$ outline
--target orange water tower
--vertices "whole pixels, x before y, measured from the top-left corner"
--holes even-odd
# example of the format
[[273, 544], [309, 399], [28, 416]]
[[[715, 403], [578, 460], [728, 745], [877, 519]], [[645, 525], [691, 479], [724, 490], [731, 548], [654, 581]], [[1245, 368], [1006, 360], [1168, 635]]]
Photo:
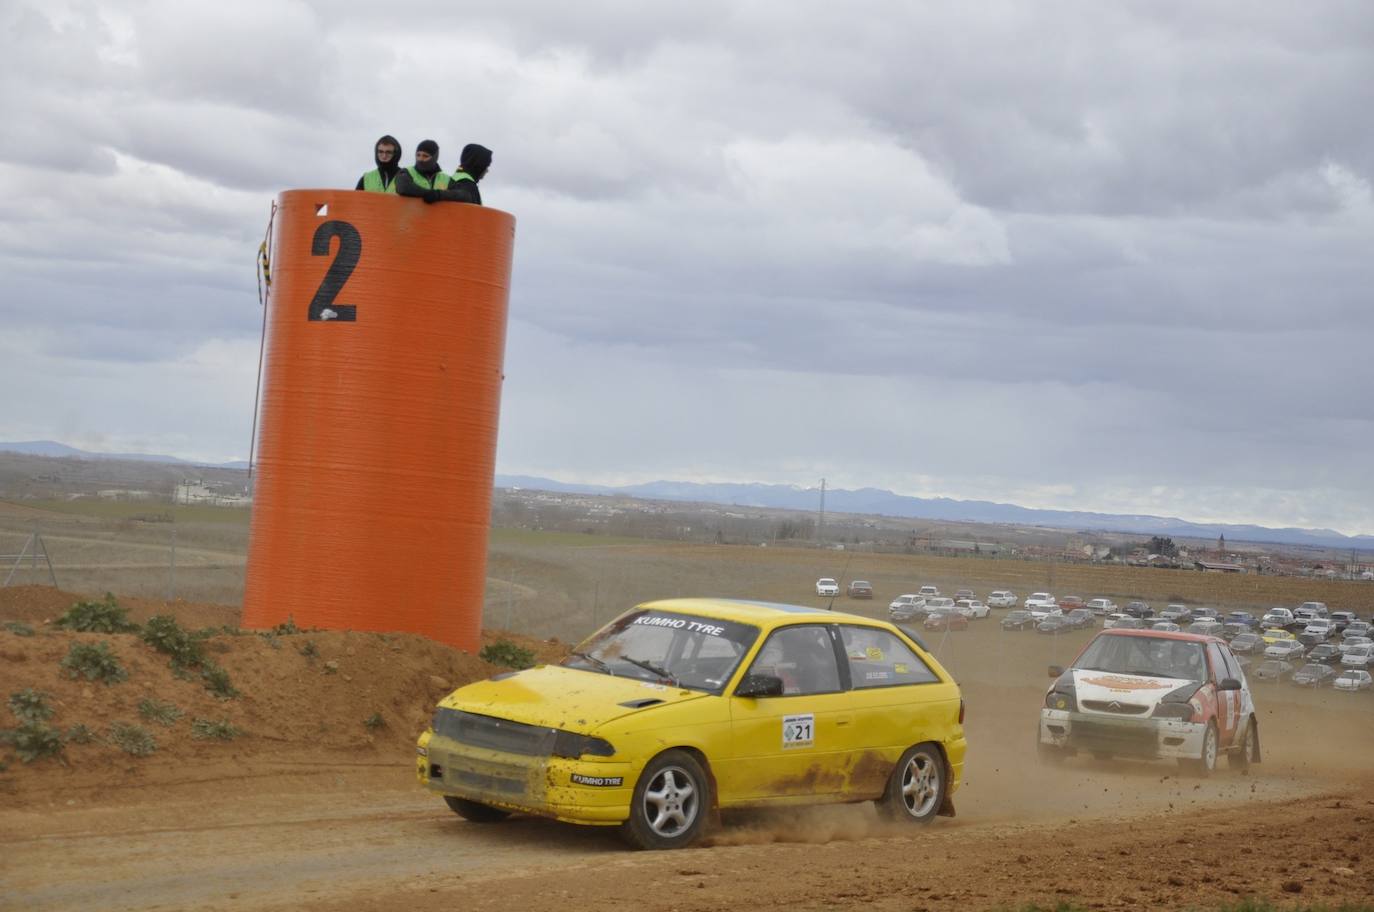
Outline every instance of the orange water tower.
[[272, 231], [272, 283], [267, 305], [265, 355], [243, 622], [247, 628], [271, 627], [291, 619], [300, 627], [414, 632], [475, 653], [479, 646], [515, 218], [496, 209], [362, 192], [294, 190], [279, 195]]

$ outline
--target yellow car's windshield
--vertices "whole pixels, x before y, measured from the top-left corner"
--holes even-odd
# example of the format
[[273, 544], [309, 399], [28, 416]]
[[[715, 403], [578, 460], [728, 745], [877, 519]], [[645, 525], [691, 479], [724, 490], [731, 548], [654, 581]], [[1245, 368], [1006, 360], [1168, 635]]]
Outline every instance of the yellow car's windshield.
[[603, 674], [630, 677], [719, 694], [759, 635], [759, 628], [746, 624], [670, 611], [640, 610], [618, 619], [582, 643], [562, 664], [567, 667]]

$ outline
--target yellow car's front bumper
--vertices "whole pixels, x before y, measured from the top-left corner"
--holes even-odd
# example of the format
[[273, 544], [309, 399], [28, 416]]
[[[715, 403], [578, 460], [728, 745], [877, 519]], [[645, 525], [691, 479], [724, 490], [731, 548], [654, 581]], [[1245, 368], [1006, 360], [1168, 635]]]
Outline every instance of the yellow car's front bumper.
[[627, 819], [637, 771], [629, 762], [512, 754], [463, 744], [428, 731], [420, 740], [416, 775], [423, 786], [438, 794], [462, 798], [490, 806], [549, 817], [568, 822], [595, 825], [615, 825]]

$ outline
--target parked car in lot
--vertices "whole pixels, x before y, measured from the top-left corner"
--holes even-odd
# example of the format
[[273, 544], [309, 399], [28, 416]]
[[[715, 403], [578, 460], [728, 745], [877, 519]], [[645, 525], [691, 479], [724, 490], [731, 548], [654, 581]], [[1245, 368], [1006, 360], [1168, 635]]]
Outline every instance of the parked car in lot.
[[1223, 623], [1215, 635], [1220, 637], [1228, 642], [1230, 642], [1240, 635], [1250, 632], [1251, 628], [1247, 625], [1238, 623]]
[[1204, 606], [1195, 606], [1190, 609], [1193, 620], [1204, 618], [1219, 619], [1221, 613], [1215, 608]]
[[1279, 659], [1291, 662], [1297, 662], [1304, 657], [1306, 650], [1302, 643], [1293, 638], [1289, 640], [1280, 640], [1266, 647], [1263, 654], [1267, 658]]
[[1262, 631], [1260, 635], [1267, 646], [1283, 640], [1296, 640], [1295, 635], [1289, 631], [1277, 628], [1270, 628]]
[[1057, 603], [1053, 595], [1047, 592], [1034, 592], [1023, 601], [1022, 607], [1028, 610], [1041, 609], [1045, 609], [1051, 607], [1057, 607]]
[[1252, 613], [1247, 611], [1238, 610], [1229, 612], [1226, 615], [1223, 622], [1228, 623], [1241, 624], [1252, 628], [1258, 626], [1258, 620]]
[[1366, 691], [1374, 689], [1374, 679], [1368, 671], [1353, 669], [1344, 669], [1340, 673], [1333, 682], [1333, 689], [1350, 692]]
[[1052, 665], [1049, 670], [1054, 680], [1041, 707], [1038, 746], [1042, 759], [1057, 760], [1072, 752], [1086, 752], [1103, 760], [1118, 755], [1146, 758], [1175, 758], [1204, 776], [1214, 770], [1218, 756], [1227, 755], [1231, 766], [1243, 768], [1260, 759], [1259, 721], [1245, 677], [1226, 645], [1206, 636], [1113, 630], [1100, 632], [1067, 669]]
[[1262, 652], [1266, 645], [1262, 637], [1257, 633], [1246, 632], [1238, 635], [1231, 641], [1230, 645], [1233, 652], [1238, 655], [1258, 654]]
[[967, 618], [955, 611], [937, 611], [928, 615], [923, 622], [923, 626], [926, 630], [939, 631], [968, 630], [969, 622]]
[[1261, 618], [1261, 626], [1267, 628], [1284, 628], [1289, 624], [1293, 623], [1293, 614], [1291, 610], [1284, 608], [1272, 608]]
[[1136, 620], [1129, 615], [1121, 612], [1117, 612], [1106, 615], [1103, 619], [1102, 623], [1103, 629], [1113, 629], [1123, 622]]
[[1065, 620], [1071, 629], [1088, 629], [1097, 627], [1097, 617], [1091, 610], [1085, 607], [1072, 609], [1064, 615]]
[[1201, 635], [1214, 636], [1220, 636], [1221, 631], [1223, 624], [1215, 618], [1209, 617], [1200, 617], [1187, 626], [1187, 632]]
[[1111, 599], [1099, 597], [1088, 600], [1085, 606], [1100, 616], [1116, 613], [1119, 611], [1118, 607]]
[[839, 592], [839, 587], [837, 581], [832, 578], [819, 578], [815, 584], [816, 594], [822, 597], [831, 597], [838, 596]]
[[964, 588], [960, 588], [954, 593], [953, 598], [956, 603], [961, 600], [967, 599], [971, 600], [975, 598], [975, 594], [972, 589]]
[[850, 582], [847, 588], [847, 593], [849, 598], [869, 599], [873, 598], [873, 589], [871, 583], [865, 580], [855, 580]]
[[1318, 601], [1308, 601], [1301, 604], [1294, 612], [1295, 616], [1301, 611], [1305, 616], [1329, 617], [1329, 610], [1326, 603]]
[[[618, 825], [625, 840], [638, 849], [676, 849], [695, 843], [715, 811], [796, 803], [875, 802], [885, 816], [915, 824], [953, 813], [952, 795], [963, 779], [966, 745], [960, 687], [919, 641], [889, 623], [848, 614], [727, 599], [672, 599], [643, 604], [621, 615], [583, 642], [563, 662], [510, 672], [456, 689], [439, 702], [430, 724], [417, 740], [416, 775], [422, 785], [464, 819], [493, 824], [518, 811], [581, 824]], [[868, 764], [870, 775], [852, 775]]]
[[1075, 609], [1085, 607], [1085, 601], [1081, 597], [1074, 595], [1062, 596], [1056, 600], [1058, 607], [1066, 614]]
[[1358, 618], [1354, 612], [1348, 611], [1333, 611], [1330, 615], [1331, 620], [1335, 624], [1337, 631], [1343, 631], [1352, 623], [1356, 622]]
[[962, 599], [955, 602], [955, 610], [960, 614], [967, 618], [972, 619], [985, 618], [989, 616], [990, 611], [988, 606], [982, 602], [976, 599]]
[[1157, 621], [1151, 625], [1150, 629], [1159, 632], [1181, 632], [1182, 628], [1178, 624], [1168, 621]]
[[1056, 634], [1069, 632], [1073, 629], [1065, 615], [1059, 614], [1053, 614], [1039, 620], [1036, 626], [1037, 632], [1044, 634]]
[[1296, 686], [1318, 688], [1331, 682], [1336, 677], [1337, 673], [1335, 669], [1327, 665], [1309, 662], [1294, 672], [1290, 680]]
[[1314, 618], [1297, 636], [1298, 640], [1306, 646], [1313, 646], [1328, 640], [1335, 633], [1335, 626], [1329, 619], [1321, 618]]
[[1353, 621], [1348, 624], [1341, 634], [1343, 640], [1346, 640], [1359, 637], [1369, 637], [1371, 634], [1371, 626], [1368, 622], [1360, 621]]
[[889, 606], [889, 616], [894, 621], [910, 621], [925, 609], [925, 599], [916, 594], [903, 594], [891, 602]]
[[1263, 681], [1278, 682], [1283, 680], [1290, 676], [1294, 669], [1290, 663], [1279, 659], [1267, 659], [1254, 668], [1253, 674], [1256, 678]]
[[1023, 609], [1015, 609], [1003, 616], [1000, 623], [1003, 630], [1024, 630], [1033, 628], [1038, 623], [1030, 611]]
[[940, 596], [940, 592], [937, 586], [931, 585], [924, 585], [919, 588], [918, 594], [927, 599]]
[[1124, 608], [1123, 612], [1142, 620], [1153, 617], [1153, 610], [1149, 604], [1143, 601], [1135, 600], [1128, 602]]
[[1190, 622], [1193, 616], [1191, 610], [1188, 606], [1181, 604], [1169, 604], [1159, 615], [1160, 619], [1174, 623], [1181, 626]]
[[1329, 642], [1317, 644], [1308, 652], [1306, 657], [1309, 663], [1318, 663], [1330, 665], [1340, 664], [1341, 652], [1338, 645]]
[[1015, 593], [1007, 590], [995, 590], [989, 596], [986, 603], [993, 608], [1011, 608], [1015, 607], [1017, 600]]
[[1374, 642], [1370, 637], [1352, 637], [1344, 638], [1337, 646], [1343, 656], [1348, 654], [1353, 649], [1369, 645]]
[[937, 612], [952, 613], [955, 611], [955, 604], [952, 598], [945, 597], [935, 597], [931, 598], [927, 598], [923, 611], [928, 614]]
[[1374, 664], [1374, 645], [1365, 644], [1355, 646], [1344, 652], [1341, 661], [1342, 668], [1350, 668], [1365, 669]]

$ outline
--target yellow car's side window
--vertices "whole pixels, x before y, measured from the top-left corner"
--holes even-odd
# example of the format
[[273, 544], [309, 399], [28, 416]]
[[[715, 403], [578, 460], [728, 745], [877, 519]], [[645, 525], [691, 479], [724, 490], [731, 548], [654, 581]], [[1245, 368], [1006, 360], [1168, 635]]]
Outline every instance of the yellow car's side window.
[[778, 629], [771, 634], [749, 670], [749, 674], [772, 675], [783, 681], [783, 695], [799, 695], [837, 692], [841, 690], [839, 672], [828, 630], [822, 625], [799, 625]]
[[939, 680], [916, 652], [890, 632], [874, 628], [840, 625], [841, 638], [849, 665], [852, 688], [858, 689], [927, 683]]

